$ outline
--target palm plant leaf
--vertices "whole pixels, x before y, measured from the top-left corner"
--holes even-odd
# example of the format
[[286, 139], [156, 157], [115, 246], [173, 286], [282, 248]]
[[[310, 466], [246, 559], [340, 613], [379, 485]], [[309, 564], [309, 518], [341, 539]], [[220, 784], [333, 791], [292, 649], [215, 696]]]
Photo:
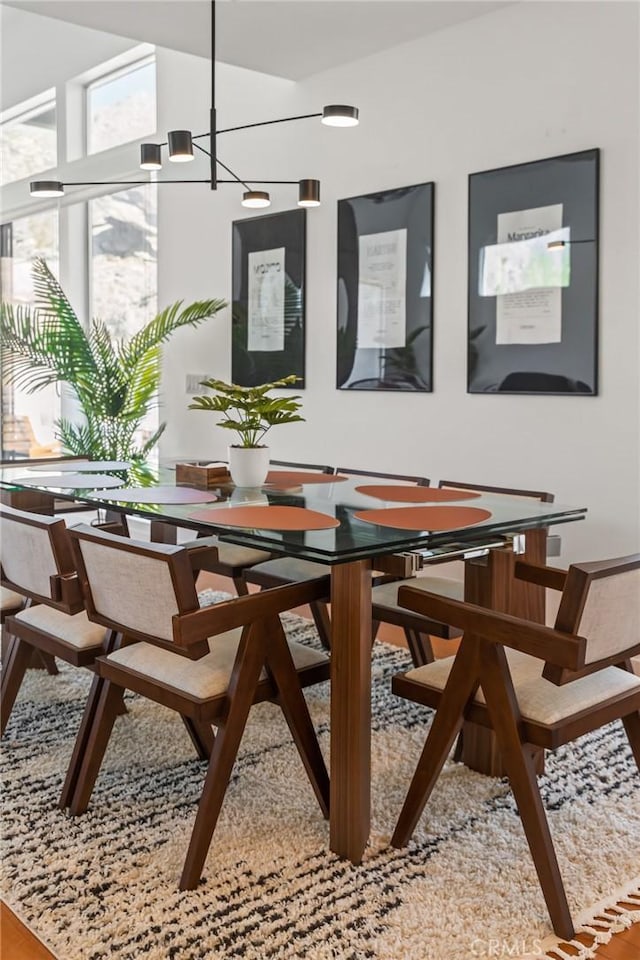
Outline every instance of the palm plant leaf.
[[115, 349], [108, 329], [102, 321], [94, 320], [91, 326], [89, 342], [94, 360], [95, 371], [90, 383], [76, 386], [76, 391], [86, 413], [91, 412], [95, 415], [102, 415], [106, 417], [117, 417], [122, 411], [125, 404], [128, 388], [128, 381]]
[[140, 463], [157, 442], [165, 427], [163, 423], [150, 438], [138, 446], [136, 436], [143, 419], [156, 402], [160, 376], [161, 345], [179, 327], [196, 326], [213, 316], [227, 305], [222, 299], [201, 300], [184, 308], [181, 300], [162, 311], [126, 343], [115, 343], [105, 323], [94, 319], [87, 335], [58, 282], [43, 260], [35, 260], [33, 270], [36, 303], [33, 308], [2, 303], [0, 307], [0, 329], [5, 379], [32, 393], [55, 382], [67, 382], [75, 391], [86, 421], [79, 424], [62, 419], [55, 425], [66, 451], [102, 459], [135, 460], [140, 476], [149, 472]]
[[212, 299], [201, 301], [197, 301], [182, 309], [182, 300], [177, 302], [160, 313], [141, 330], [132, 337], [128, 344], [122, 345], [120, 351], [123, 364], [126, 369], [133, 369], [148, 351], [156, 347], [168, 339], [174, 331], [184, 326], [196, 326], [213, 316], [227, 305], [225, 301], [220, 299]]
[[17, 383], [28, 392], [33, 392], [58, 381], [66, 381], [75, 385], [83, 385], [89, 383], [95, 373], [95, 367], [86, 335], [76, 318], [74, 322], [65, 315], [58, 317], [51, 314], [45, 314], [23, 305], [16, 307], [3, 302], [0, 307], [0, 333], [2, 345], [4, 374], [8, 382]]
[[158, 392], [160, 380], [160, 369], [161, 350], [159, 346], [147, 351], [131, 371], [128, 381], [125, 402], [122, 411], [123, 416], [136, 416], [145, 415], [157, 404]]

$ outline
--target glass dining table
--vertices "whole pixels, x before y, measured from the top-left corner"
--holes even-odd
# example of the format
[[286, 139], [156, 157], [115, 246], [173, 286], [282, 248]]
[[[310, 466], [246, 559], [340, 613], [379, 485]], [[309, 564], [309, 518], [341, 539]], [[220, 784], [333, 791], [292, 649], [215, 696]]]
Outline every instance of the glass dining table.
[[[221, 541], [325, 564], [330, 575], [331, 621], [331, 707], [330, 764], [331, 781], [330, 846], [335, 853], [356, 863], [361, 861], [370, 832], [372, 568], [402, 572], [455, 557], [465, 560], [465, 598], [471, 602], [543, 622], [544, 618], [544, 588], [514, 581], [515, 559], [545, 563], [548, 527], [584, 519], [587, 509], [498, 494], [453, 494], [440, 501], [434, 488], [424, 488], [418, 504], [411, 496], [376, 487], [373, 478], [272, 472], [261, 489], [248, 490], [223, 482], [206, 491], [176, 483], [175, 463], [160, 464], [156, 483], [140, 488], [139, 499], [124, 471], [106, 468], [100, 471], [81, 463], [38, 466], [28, 461], [0, 469], [0, 500], [27, 510], [30, 496], [41, 513], [56, 501], [74, 501], [117, 514], [140, 517], [164, 525], [217, 535]], [[475, 769], [485, 768], [479, 754]]]

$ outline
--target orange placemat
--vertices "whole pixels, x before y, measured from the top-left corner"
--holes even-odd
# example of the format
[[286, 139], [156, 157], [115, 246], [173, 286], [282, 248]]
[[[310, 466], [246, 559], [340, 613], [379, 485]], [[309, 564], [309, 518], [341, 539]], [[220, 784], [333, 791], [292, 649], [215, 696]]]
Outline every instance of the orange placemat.
[[463, 500], [477, 498], [480, 494], [472, 492], [452, 489], [431, 488], [419, 486], [385, 485], [368, 485], [355, 487], [356, 491], [374, 498], [390, 502], [419, 503], [431, 503]]
[[281, 487], [306, 484], [320, 484], [338, 482], [346, 480], [345, 476], [304, 471], [269, 471], [266, 479], [265, 484], [274, 485]]
[[454, 507], [430, 506], [428, 507], [418, 507], [396, 508], [359, 511], [354, 514], [355, 518], [374, 524], [399, 529], [421, 531], [441, 531], [467, 527], [474, 525], [491, 517], [491, 512], [483, 509], [470, 507]]
[[309, 531], [334, 528], [340, 525], [338, 520], [326, 514], [299, 507], [279, 506], [243, 506], [200, 511], [190, 514], [190, 519], [212, 523], [218, 526], [225, 526], [269, 530]]
[[218, 497], [213, 493], [183, 486], [160, 485], [155, 487], [137, 488], [125, 488], [115, 491], [112, 496], [104, 499], [111, 499], [115, 501], [135, 503], [184, 504], [210, 502], [216, 501]]

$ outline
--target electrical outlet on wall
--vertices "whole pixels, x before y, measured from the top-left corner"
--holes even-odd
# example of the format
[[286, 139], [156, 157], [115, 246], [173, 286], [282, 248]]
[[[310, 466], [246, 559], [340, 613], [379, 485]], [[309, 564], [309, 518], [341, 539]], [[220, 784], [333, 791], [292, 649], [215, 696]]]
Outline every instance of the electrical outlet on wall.
[[206, 388], [201, 385], [203, 380], [211, 379], [211, 374], [187, 374], [185, 380], [185, 390], [187, 395], [191, 396], [202, 395], [211, 393], [210, 389]]

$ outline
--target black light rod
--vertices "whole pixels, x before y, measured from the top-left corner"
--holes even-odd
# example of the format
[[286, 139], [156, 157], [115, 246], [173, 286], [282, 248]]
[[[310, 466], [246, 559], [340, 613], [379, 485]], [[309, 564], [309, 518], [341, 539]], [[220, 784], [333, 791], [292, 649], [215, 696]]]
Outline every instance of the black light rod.
[[212, 0], [211, 5], [211, 91], [210, 124], [209, 141], [210, 151], [209, 155], [210, 159], [210, 182], [211, 190], [215, 190], [217, 186], [217, 149], [216, 145], [217, 135], [216, 90], [216, 5], [215, 0]]
[[[235, 178], [235, 181], [245, 187], [248, 192], [252, 188], [239, 177], [227, 166], [220, 160], [216, 157], [216, 163], [220, 165], [225, 171]], [[194, 142], [193, 146], [208, 157], [212, 157], [211, 153]]]
[[[220, 134], [269, 125], [284, 123], [304, 119], [315, 118], [324, 116], [321, 111], [316, 113], [288, 117], [267, 121], [258, 122], [236, 126], [216, 131], [218, 135]], [[211, 133], [208, 132], [192, 136], [192, 140], [208, 137]]]
[[217, 158], [217, 163], [229, 174], [236, 179], [237, 182], [241, 184], [245, 187], [247, 191], [251, 191], [251, 187], [243, 180], [233, 171], [221, 161]]
[[211, 1], [211, 24], [210, 22], [211, 35], [211, 111], [215, 111], [216, 107], [216, 72], [215, 68], [216, 60], [216, 5], [215, 0]]
[[[62, 187], [73, 186], [110, 186], [123, 185], [128, 186], [164, 184], [193, 183], [210, 183], [210, 179], [164, 179], [154, 181], [150, 180], [140, 181], [67, 181], [62, 183]], [[265, 180], [254, 178], [248, 178], [250, 183], [254, 183], [270, 185], [291, 185], [298, 184], [298, 180]], [[245, 181], [236, 177], [235, 179], [226, 179], [218, 180], [217, 183], [228, 184], [237, 184], [238, 182], [246, 186]], [[220, 165], [225, 166], [219, 161]]]

